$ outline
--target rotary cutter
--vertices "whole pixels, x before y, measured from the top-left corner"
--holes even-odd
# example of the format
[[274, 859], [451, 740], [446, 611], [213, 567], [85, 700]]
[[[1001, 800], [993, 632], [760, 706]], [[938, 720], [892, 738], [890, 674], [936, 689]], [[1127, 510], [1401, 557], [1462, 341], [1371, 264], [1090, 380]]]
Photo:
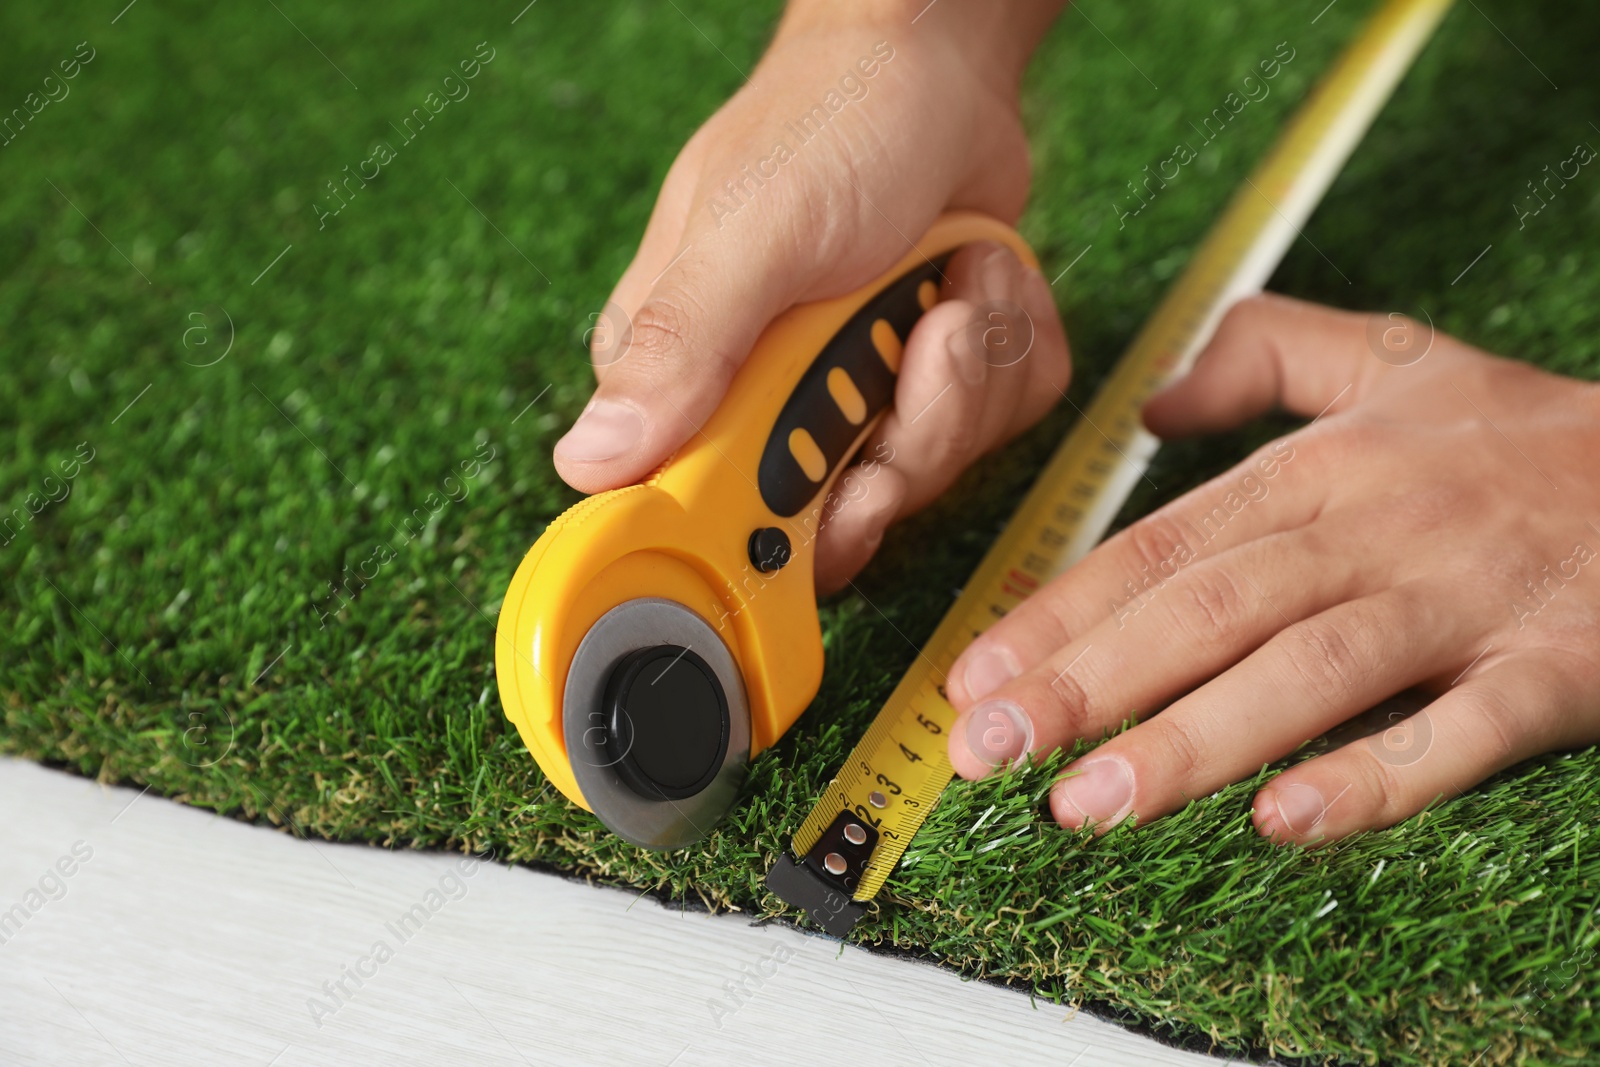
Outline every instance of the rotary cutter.
[[820, 685], [824, 656], [813, 585], [813, 547], [827, 492], [835, 478], [891, 404], [904, 341], [921, 315], [937, 300], [942, 267], [958, 247], [981, 239], [1004, 243], [1030, 266], [1037, 262], [1019, 235], [993, 219], [969, 212], [943, 216], [891, 270], [852, 294], [793, 308], [770, 323], [730, 385], [724, 401], [699, 432], [642, 483], [587, 497], [552, 522], [521, 561], [503, 603], [497, 629], [497, 675], [503, 708], [546, 775], [563, 793], [632, 844], [661, 849], [681, 847], [704, 837], [736, 802], [751, 758], [778, 740], [810, 702]]

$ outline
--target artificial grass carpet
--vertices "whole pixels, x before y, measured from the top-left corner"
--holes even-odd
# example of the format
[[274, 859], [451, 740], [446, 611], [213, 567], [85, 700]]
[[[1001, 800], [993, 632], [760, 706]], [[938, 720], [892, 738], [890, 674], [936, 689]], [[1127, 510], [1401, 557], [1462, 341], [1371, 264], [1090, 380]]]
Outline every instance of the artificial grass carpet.
[[[309, 835], [387, 845], [480, 850], [758, 916], [783, 914], [761, 883], [771, 859], [890, 689], [1070, 419], [1067, 409], [966, 477], [932, 510], [895, 530], [855, 592], [824, 605], [828, 673], [817, 701], [782, 743], [756, 760], [743, 803], [704, 846], [664, 855], [629, 848], [547, 786], [500, 712], [492, 675], [494, 614], [514, 566], [545, 524], [576, 498], [552, 473], [548, 452], [591, 388], [581, 335], [628, 259], [673, 152], [757, 60], [777, 11], [773, 3], [614, 4], [463, 9], [428, 0], [373, 6], [140, 4], [126, 11], [72, 2], [7, 6], [0, 35], [0, 105], [29, 107], [27, 124], [0, 149], [0, 382], [8, 411], [0, 506], [26, 517], [3, 530], [2, 749]], [[1036, 812], [1048, 780], [1039, 774], [951, 788], [854, 937], [1112, 1012], [1168, 1036], [1233, 1052], [1369, 1063], [1579, 1063], [1600, 1036], [1586, 983], [1596, 943], [1596, 753], [1538, 758], [1399, 827], [1312, 853], [1271, 847], [1251, 830], [1245, 782], [1147, 827], [1094, 840], [1060, 831]], [[1573, 7], [1557, 17], [1485, 0], [1454, 10], [1276, 275], [1274, 288], [1333, 304], [1417, 313], [1478, 345], [1592, 378], [1600, 355], [1600, 178], [1586, 171], [1518, 228], [1528, 182], [1600, 135], [1592, 59], [1600, 11]], [[1161, 3], [1134, 8], [1102, 3], [1065, 12], [1029, 73], [1024, 107], [1036, 158], [1035, 197], [1022, 225], [1052, 276], [1090, 245], [1058, 292], [1076, 353], [1075, 401], [1087, 397], [1289, 111], [1370, 7], [1363, 4]], [[1295, 58], [1139, 215], [1125, 218], [1129, 183], [1158, 162], [1284, 41]], [[1223, 468], [1281, 425], [1165, 449], [1124, 521]], [[407, 118], [485, 48], [493, 57], [421, 127]], [[36, 114], [28, 95], [86, 40], [94, 55]], [[376, 164], [381, 176], [338, 197], [329, 185]]]

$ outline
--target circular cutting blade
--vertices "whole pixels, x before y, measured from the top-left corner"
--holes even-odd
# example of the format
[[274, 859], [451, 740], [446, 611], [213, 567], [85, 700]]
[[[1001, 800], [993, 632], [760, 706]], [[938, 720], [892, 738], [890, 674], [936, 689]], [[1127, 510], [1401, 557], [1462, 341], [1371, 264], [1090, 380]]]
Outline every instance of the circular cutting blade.
[[[672, 600], [642, 597], [617, 605], [597, 620], [579, 644], [569, 668], [563, 697], [562, 723], [569, 762], [586, 802], [607, 827], [634, 845], [656, 849], [679, 848], [704, 838], [735, 803], [748, 769], [751, 734], [747, 697], [737, 662], [713, 629], [696, 613]], [[618, 707], [617, 684], [623, 673], [636, 668], [643, 650], [672, 646], [694, 653], [694, 671], [709, 669], [726, 707], [725, 749], [707, 770], [710, 783], [689, 796], [647, 796], [640, 784], [641, 770], [660, 764], [660, 754], [631, 752], [638, 739], [662, 736], [652, 723], [632, 722], [629, 729], [616, 730], [617, 715], [663, 714], [658, 692], [672, 685], [666, 671], [682, 676], [692, 667], [666, 656], [666, 666], [647, 668], [633, 684], [649, 698]]]

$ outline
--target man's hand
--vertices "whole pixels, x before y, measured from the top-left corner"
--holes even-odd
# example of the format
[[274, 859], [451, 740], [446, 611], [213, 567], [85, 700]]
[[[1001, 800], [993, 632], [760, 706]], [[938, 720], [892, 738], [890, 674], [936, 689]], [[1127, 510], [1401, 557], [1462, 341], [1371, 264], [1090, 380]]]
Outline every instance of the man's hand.
[[[1014, 223], [1026, 199], [1029, 172], [1026, 144], [1018, 116], [1017, 83], [1032, 46], [1060, 3], [1029, 0], [992, 4], [947, 0], [918, 15], [924, 5], [807, 0], [792, 4], [770, 49], [745, 86], [693, 136], [669, 171], [636, 257], [618, 284], [591, 340], [599, 387], [579, 420], [555, 447], [556, 468], [572, 486], [590, 493], [636, 482], [693, 435], [714, 410], [757, 337], [772, 318], [796, 303], [842, 295], [890, 268], [943, 210], [970, 207]], [[1030, 426], [1061, 396], [1071, 372], [1066, 341], [1045, 279], [997, 245], [964, 249], [947, 267], [942, 303], [925, 315], [907, 340], [893, 410], [863, 450], [872, 472], [845, 471], [817, 544], [816, 581], [824, 591], [838, 587], [865, 564], [891, 521], [931, 501], [972, 460]], [[976, 310], [993, 301], [1020, 307], [1027, 321], [1009, 325], [1032, 341], [1025, 357], [987, 351], [972, 324]]]
[[1600, 388], [1493, 357], [1407, 319], [1335, 311], [1267, 295], [1232, 309], [1191, 374], [1147, 405], [1145, 423], [1162, 436], [1228, 429], [1277, 405], [1314, 421], [1115, 536], [979, 638], [951, 668], [949, 697], [964, 712], [949, 740], [952, 762], [963, 777], [979, 777], [1009, 759], [1117, 734], [1070, 766], [1051, 794], [1052, 812], [1062, 825], [1109, 827], [1133, 814], [1147, 821], [1250, 775], [1329, 729], [1412, 686], [1433, 696], [1433, 703], [1390, 729], [1295, 766], [1274, 778], [1254, 799], [1255, 826], [1267, 837], [1306, 843], [1392, 825], [1533, 754], [1600, 741]]

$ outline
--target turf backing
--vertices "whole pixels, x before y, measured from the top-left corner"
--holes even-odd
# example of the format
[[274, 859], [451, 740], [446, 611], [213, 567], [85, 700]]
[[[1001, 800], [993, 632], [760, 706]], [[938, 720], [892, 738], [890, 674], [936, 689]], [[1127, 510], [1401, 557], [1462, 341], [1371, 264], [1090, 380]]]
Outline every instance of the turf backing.
[[[26, 517], [1, 533], [0, 749], [303, 833], [384, 846], [468, 848], [762, 917], [782, 914], [760, 881], [776, 850], [928, 633], [1068, 419], [1064, 411], [971, 473], [937, 507], [895, 531], [855, 592], [824, 606], [828, 675], [813, 708], [754, 768], [745, 804], [703, 847], [662, 855], [625, 847], [547, 786], [500, 713], [492, 676], [493, 616], [514, 566], [545, 523], [576, 498], [550, 470], [548, 450], [588, 396], [582, 333], [626, 262], [675, 147], [741, 82], [771, 31], [774, 3], [544, 4], [471, 8], [414, 0], [351, 9], [286, 0], [274, 5], [64, 3], [8, 6], [0, 20], [0, 109], [23, 107], [61, 60], [94, 56], [0, 151], [0, 394], [6, 398], [0, 508]], [[1595, 752], [1539, 758], [1400, 827], [1312, 854], [1271, 848], [1251, 831], [1246, 782], [1145, 829], [1088, 841], [1039, 819], [1040, 774], [950, 789], [856, 938], [1108, 1011], [1177, 1039], [1233, 1052], [1369, 1063], [1579, 1064], [1600, 1036], [1588, 986], [1596, 947]], [[1600, 9], [1568, 7], [1558, 17], [1503, 0], [1480, 0], [1454, 11], [1276, 276], [1274, 288], [1344, 306], [1408, 311], [1487, 348], [1588, 377], [1600, 366], [1600, 174], [1586, 170], [1520, 230], [1513, 205], [1581, 140], [1600, 145], [1592, 60]], [[1078, 365], [1073, 398], [1087, 397], [1270, 136], [1370, 5], [1318, 1], [1124, 5], [1100, 2], [1066, 12], [1028, 75], [1025, 109], [1036, 158], [1036, 193], [1022, 229], [1055, 271], [1090, 246], [1059, 290]], [[1266, 99], [1248, 106], [1143, 213], [1120, 224], [1115, 204], [1283, 41], [1295, 51]], [[1125, 515], [1137, 515], [1230, 463], [1277, 426], [1166, 450]], [[477, 77], [408, 141], [402, 124], [461, 62], [493, 51]], [[329, 189], [383, 140], [395, 155], [333, 215]], [[347, 568], [374, 576], [349, 603], [329, 594]]]

